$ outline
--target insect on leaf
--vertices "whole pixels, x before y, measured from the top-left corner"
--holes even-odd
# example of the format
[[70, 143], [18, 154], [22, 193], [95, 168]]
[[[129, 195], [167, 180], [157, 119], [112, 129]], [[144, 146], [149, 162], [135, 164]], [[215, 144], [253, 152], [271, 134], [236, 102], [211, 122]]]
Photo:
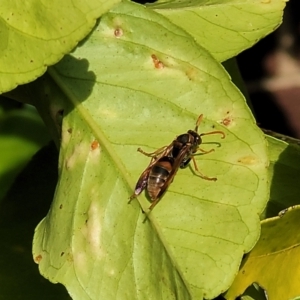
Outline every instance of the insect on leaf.
[[[158, 14], [142, 6], [128, 2], [124, 2], [103, 16], [91, 35], [71, 54], [49, 71], [66, 97], [60, 155], [60, 177], [54, 201], [49, 213], [36, 229], [33, 252], [42, 274], [54, 282], [60, 282], [64, 284], [74, 299], [190, 299], [213, 298], [228, 288], [235, 277], [243, 254], [251, 249], [257, 240], [260, 232], [259, 214], [263, 209], [268, 198], [267, 157], [264, 136], [256, 126], [243, 97], [230, 80], [229, 76], [210, 54], [196, 44], [191, 36]], [[216, 182], [204, 180], [195, 174], [192, 168], [180, 170], [162, 199], [143, 224], [145, 213], [150, 205], [144, 193], [127, 205], [128, 200], [140, 175], [151, 160], [137, 151], [138, 146], [149, 152], [171, 143], [174, 138], [190, 129], [194, 129], [197, 118], [202, 112], [204, 117], [199, 129], [199, 133], [217, 130], [225, 131], [226, 138], [222, 139], [217, 135], [203, 136], [202, 148], [206, 150], [215, 149], [212, 153], [195, 157], [200, 171], [207, 176], [218, 178]]]

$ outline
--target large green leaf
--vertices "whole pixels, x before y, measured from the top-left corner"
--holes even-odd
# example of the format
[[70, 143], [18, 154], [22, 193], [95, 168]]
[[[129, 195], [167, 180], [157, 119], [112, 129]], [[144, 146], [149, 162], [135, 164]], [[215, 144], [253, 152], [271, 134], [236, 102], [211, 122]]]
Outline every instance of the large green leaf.
[[170, 0], [166, 1], [159, 1], [148, 5], [166, 17], [172, 22], [191, 34], [199, 44], [207, 49], [218, 61], [224, 61], [236, 55], [251, 46], [271, 32], [281, 24], [283, 12], [286, 0], [261, 1], [245, 0], [187, 0], [179, 1]]
[[[60, 158], [60, 177], [54, 201], [49, 214], [37, 227], [34, 238], [33, 255], [43, 275], [54, 282], [61, 282], [66, 286], [74, 299], [192, 299], [213, 298], [228, 288], [237, 272], [243, 254], [252, 248], [260, 233], [259, 213], [263, 210], [268, 196], [267, 155], [264, 137], [256, 126], [241, 94], [231, 82], [227, 73], [206, 51], [198, 46], [190, 36], [158, 14], [136, 4], [125, 2], [103, 16], [97, 27], [84, 43], [49, 71], [63, 93], [60, 99], [65, 99]], [[204, 113], [204, 120], [200, 127], [201, 132], [223, 130], [227, 137], [222, 141], [218, 135], [204, 136], [202, 149], [216, 148], [214, 153], [196, 157], [199, 168], [205, 175], [219, 178], [216, 182], [206, 181], [194, 175], [191, 169], [180, 170], [163, 199], [148, 216], [147, 222], [143, 223], [145, 216], [141, 211], [140, 206], [146, 211], [150, 204], [144, 194], [128, 205], [128, 197], [132, 194], [136, 181], [143, 170], [149, 164], [149, 159], [136, 151], [137, 147], [151, 151], [168, 144], [179, 134], [194, 128], [199, 113]]]
[[94, 26], [97, 18], [120, 0], [63, 0], [65, 1], [55, 0], [51, 1], [29, 0], [22, 2], [15, 0], [9, 1], [1, 1], [0, 14], [0, 38], [1, 42], [0, 51], [0, 93], [10, 90], [18, 85], [32, 81], [45, 72], [47, 67], [57, 62], [77, 44]]

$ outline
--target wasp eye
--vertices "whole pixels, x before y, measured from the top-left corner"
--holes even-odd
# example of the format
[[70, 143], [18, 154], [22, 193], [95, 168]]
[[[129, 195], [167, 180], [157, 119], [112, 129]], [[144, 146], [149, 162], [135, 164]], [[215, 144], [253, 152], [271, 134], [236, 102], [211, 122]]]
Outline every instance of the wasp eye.
[[195, 140], [198, 146], [199, 145], [202, 143], [202, 140], [200, 136], [197, 136], [195, 139]]

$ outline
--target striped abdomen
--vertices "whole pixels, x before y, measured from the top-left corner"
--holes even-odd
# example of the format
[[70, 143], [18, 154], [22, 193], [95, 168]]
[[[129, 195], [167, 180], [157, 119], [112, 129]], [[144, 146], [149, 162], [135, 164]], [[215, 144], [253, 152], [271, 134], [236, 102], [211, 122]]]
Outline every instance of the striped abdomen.
[[172, 170], [172, 166], [175, 160], [171, 157], [167, 157], [165, 156], [160, 159], [153, 165], [148, 178], [147, 189], [147, 191], [152, 201], [156, 200], [157, 198], [162, 196], [161, 192], [162, 188], [167, 182], [169, 178], [170, 173]]

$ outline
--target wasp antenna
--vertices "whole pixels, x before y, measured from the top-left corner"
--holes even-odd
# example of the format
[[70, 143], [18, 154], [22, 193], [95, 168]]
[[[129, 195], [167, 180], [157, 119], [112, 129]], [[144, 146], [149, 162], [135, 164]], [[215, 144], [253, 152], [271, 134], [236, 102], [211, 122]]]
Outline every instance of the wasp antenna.
[[198, 118], [196, 124], [195, 129], [196, 133], [198, 130], [198, 128], [203, 119], [203, 114], [200, 114]]

